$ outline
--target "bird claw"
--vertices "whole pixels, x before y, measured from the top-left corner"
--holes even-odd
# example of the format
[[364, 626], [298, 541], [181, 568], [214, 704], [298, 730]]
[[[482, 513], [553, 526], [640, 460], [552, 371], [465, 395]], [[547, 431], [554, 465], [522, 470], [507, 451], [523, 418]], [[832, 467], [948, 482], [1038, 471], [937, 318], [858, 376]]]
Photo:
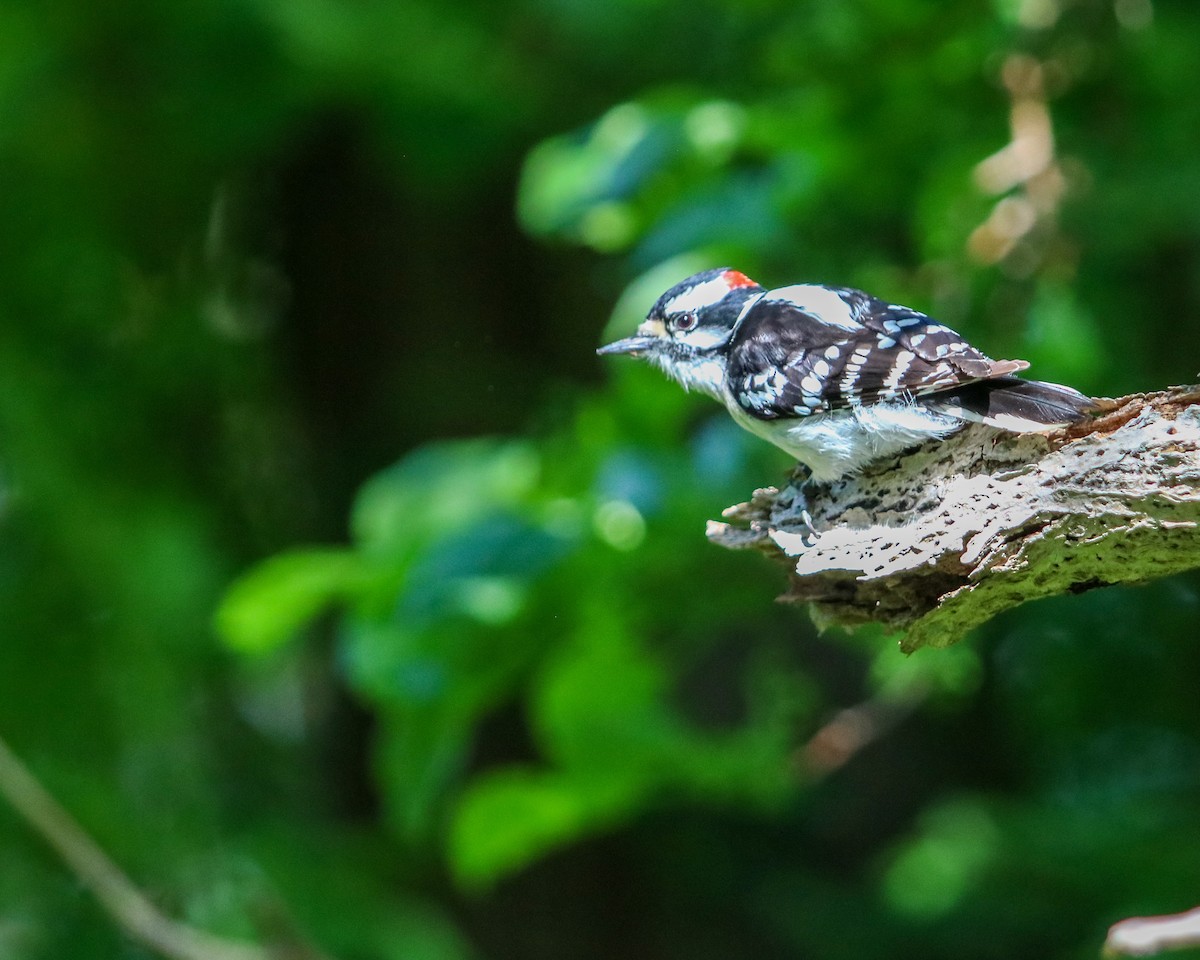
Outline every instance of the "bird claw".
[[802, 463], [798, 463], [789, 475], [789, 487], [794, 495], [793, 500], [794, 508], [798, 508], [799, 518], [805, 531], [801, 535], [802, 543], [807, 547], [812, 547], [820, 535], [816, 528], [807, 504], [804, 488], [812, 479], [811, 469]]
[[813, 546], [820, 535], [815, 527], [810, 513], [806, 506], [801, 508], [800, 515], [800, 519], [806, 531], [802, 536], [802, 542], [807, 547]]

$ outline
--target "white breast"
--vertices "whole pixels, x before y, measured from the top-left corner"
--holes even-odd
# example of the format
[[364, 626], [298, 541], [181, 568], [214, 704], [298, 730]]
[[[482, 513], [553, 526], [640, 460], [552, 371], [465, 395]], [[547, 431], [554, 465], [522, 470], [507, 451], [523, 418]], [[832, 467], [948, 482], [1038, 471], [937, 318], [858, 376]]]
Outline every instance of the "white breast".
[[923, 405], [898, 401], [877, 403], [862, 407], [803, 417], [772, 420], [760, 420], [750, 416], [727, 393], [724, 404], [739, 425], [781, 448], [811, 469], [816, 480], [828, 482], [856, 472], [871, 462], [897, 453], [930, 439], [945, 437], [965, 424], [962, 418], [932, 412]]

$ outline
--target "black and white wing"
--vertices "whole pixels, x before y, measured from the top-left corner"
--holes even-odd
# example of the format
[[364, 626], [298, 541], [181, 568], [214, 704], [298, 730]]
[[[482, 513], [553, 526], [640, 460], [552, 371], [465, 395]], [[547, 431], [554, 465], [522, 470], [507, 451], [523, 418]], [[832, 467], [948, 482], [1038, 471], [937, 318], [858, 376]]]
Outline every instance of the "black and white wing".
[[858, 290], [798, 284], [766, 292], [750, 309], [738, 326], [731, 341], [726, 380], [738, 404], [752, 417], [764, 420], [801, 417], [892, 399], [924, 398], [980, 381], [1006, 377], [1029, 366], [1023, 360], [994, 361], [963, 341], [957, 333], [916, 310], [884, 302]]

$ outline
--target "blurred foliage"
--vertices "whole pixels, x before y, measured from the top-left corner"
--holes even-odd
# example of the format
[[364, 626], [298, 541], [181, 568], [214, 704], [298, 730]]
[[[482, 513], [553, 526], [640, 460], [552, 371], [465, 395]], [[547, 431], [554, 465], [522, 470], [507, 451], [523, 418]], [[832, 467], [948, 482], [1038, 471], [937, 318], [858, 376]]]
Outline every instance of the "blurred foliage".
[[[772, 604], [782, 572], [704, 542], [703, 520], [783, 475], [788, 462], [646, 368], [592, 357], [601, 336], [625, 334], [660, 291], [695, 269], [727, 262], [769, 284], [806, 280], [855, 285], [932, 312], [996, 355], [1027, 357], [1038, 375], [1109, 395], [1194, 380], [1200, 367], [1200, 105], [1187, 94], [1200, 42], [1200, 12], [1187, 0], [864, 0], [854, 3], [507, 0], [287, 0], [32, 5], [0, 1], [0, 695], [0, 734], [168, 912], [215, 933], [266, 940], [294, 927], [341, 958], [874, 957], [1091, 957], [1115, 919], [1194, 906], [1200, 845], [1199, 581], [1192, 577], [1041, 602], [1009, 614], [954, 648], [905, 659], [878, 633], [817, 637], [801, 611]], [[9, 808], [0, 806], [0, 959], [143, 957]]]
[[[663, 794], [749, 806], [777, 806], [792, 786], [787, 758], [810, 699], [802, 676], [765, 662], [746, 669], [747, 718], [733, 730], [696, 730], [674, 703], [677, 675], [725, 633], [749, 634], [771, 622], [771, 587], [755, 584], [762, 571], [735, 558], [678, 551], [707, 504], [736, 494], [750, 451], [733, 425], [713, 425], [694, 446], [629, 444], [622, 438], [642, 432], [660, 433], [679, 417], [650, 402], [643, 387], [620, 395], [620, 403], [586, 401], [571, 426], [537, 446], [526, 441], [459, 441], [427, 446], [365, 485], [352, 512], [353, 546], [342, 553], [301, 551], [274, 557], [236, 585], [218, 614], [222, 634], [237, 648], [259, 654], [278, 646], [299, 615], [310, 619], [321, 602], [335, 601], [349, 608], [339, 627], [340, 657], [347, 681], [380, 720], [377, 766], [389, 821], [400, 837], [417, 844], [447, 834], [453, 867], [467, 881], [492, 880], [562, 842], [620, 821]], [[546, 763], [505, 764], [484, 774], [453, 804], [477, 728], [486, 715], [519, 694], [528, 703], [530, 734]], [[742, 584], [740, 601], [680, 616], [699, 581], [716, 573]], [[707, 644], [687, 641], [692, 620], [702, 622]], [[668, 497], [665, 479], [699, 477]]]

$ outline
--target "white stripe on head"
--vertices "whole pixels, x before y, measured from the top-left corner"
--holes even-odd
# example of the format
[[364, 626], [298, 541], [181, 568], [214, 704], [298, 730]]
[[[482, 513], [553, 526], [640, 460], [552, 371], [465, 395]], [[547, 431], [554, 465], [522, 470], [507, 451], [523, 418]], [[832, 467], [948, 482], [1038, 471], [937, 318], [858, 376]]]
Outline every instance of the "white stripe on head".
[[732, 329], [707, 326], [699, 326], [690, 331], [676, 335], [676, 340], [687, 344], [699, 350], [709, 350], [728, 341], [732, 335]]
[[695, 312], [719, 302], [729, 293], [731, 288], [722, 274], [689, 289], [671, 299], [663, 308], [668, 316], [680, 313]]
[[748, 299], [739, 314], [734, 324], [734, 330], [738, 327], [751, 309], [761, 301], [766, 293], [761, 293]]
[[842, 297], [832, 289], [823, 286], [802, 284], [778, 288], [765, 294], [765, 300], [787, 302], [814, 316], [821, 322], [827, 325], [850, 331], [859, 331], [862, 325], [854, 319], [850, 307]]

